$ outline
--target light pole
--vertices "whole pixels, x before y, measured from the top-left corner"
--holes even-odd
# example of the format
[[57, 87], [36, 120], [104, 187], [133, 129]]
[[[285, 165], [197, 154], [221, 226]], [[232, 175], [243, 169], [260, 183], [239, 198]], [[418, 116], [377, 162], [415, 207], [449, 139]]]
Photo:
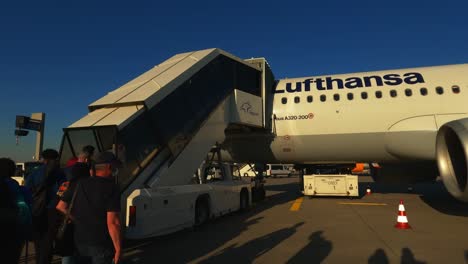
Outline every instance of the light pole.
[[39, 112], [41, 113], [32, 113], [31, 117], [23, 116], [16, 116], [16, 128], [15, 133], [17, 145], [19, 141], [19, 137], [28, 135], [29, 130], [37, 131], [36, 139], [36, 143], [35, 154], [34, 156], [35, 160], [40, 160], [40, 155], [42, 151], [43, 147], [44, 132], [45, 126], [45, 113]]

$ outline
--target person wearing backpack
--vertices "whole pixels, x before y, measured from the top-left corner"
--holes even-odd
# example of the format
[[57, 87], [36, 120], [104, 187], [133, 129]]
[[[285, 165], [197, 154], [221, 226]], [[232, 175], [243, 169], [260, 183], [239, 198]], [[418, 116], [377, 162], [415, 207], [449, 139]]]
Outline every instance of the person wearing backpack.
[[[57, 194], [58, 198], [62, 199], [66, 191], [71, 188], [75, 189], [79, 181], [90, 177], [90, 169], [88, 163], [78, 162], [70, 162], [66, 165], [69, 165], [64, 169], [68, 169], [69, 173], [67, 175], [67, 181], [61, 185]], [[73, 255], [76, 255], [75, 248], [76, 248], [75, 244], [73, 240], [73, 236], [69, 236], [71, 237], [67, 237], [66, 241], [61, 241], [62, 243], [66, 243], [66, 245], [61, 245], [67, 249], [66, 251], [58, 254], [62, 256], [62, 264], [72, 264], [77, 262], [77, 258]], [[63, 213], [60, 217], [62, 223], [64, 220], [65, 216]], [[73, 221], [69, 224], [73, 225]], [[70, 228], [73, 229], [73, 226]]]
[[43, 165], [38, 168], [26, 179], [25, 184], [32, 192], [32, 209], [33, 231], [33, 235], [32, 239], [35, 247], [36, 259], [36, 264], [48, 264], [51, 262], [53, 253], [53, 243], [57, 226], [57, 212], [55, 209], [58, 199], [56, 194], [60, 186], [66, 179], [65, 175], [59, 166], [58, 159], [59, 155], [57, 151], [52, 149], [47, 149], [42, 152], [42, 159]]
[[119, 263], [121, 255], [121, 246], [120, 199], [120, 192], [114, 178], [118, 173], [121, 163], [112, 152], [100, 152], [95, 159], [95, 176], [82, 178], [76, 185], [71, 185], [60, 199], [56, 209], [66, 215], [70, 206], [70, 211], [74, 225], [74, 239], [76, 247], [77, 259], [79, 263], [91, 263], [95, 264], [100, 263], [104, 264]]
[[2, 242], [6, 254], [2, 254], [2, 260], [6, 260], [6, 263], [18, 263], [24, 243], [30, 238], [32, 222], [31, 215], [31, 196], [27, 189], [20, 186], [15, 180], [11, 178], [14, 175], [16, 168], [15, 162], [8, 158], [0, 158], [0, 202], [1, 218], [0, 225], [2, 237], [7, 240]]

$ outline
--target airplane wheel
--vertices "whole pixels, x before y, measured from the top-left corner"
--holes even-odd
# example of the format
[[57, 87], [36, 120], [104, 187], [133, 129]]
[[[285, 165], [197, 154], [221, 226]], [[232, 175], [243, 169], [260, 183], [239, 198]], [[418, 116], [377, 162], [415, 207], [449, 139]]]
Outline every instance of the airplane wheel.
[[240, 211], [246, 211], [249, 207], [249, 199], [248, 192], [244, 190], [242, 190], [240, 194]]

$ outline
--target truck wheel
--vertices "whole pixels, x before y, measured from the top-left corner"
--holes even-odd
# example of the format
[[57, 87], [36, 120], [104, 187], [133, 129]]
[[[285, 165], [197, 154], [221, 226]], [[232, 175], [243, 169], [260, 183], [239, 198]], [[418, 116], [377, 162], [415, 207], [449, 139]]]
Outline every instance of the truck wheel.
[[252, 197], [252, 202], [257, 202], [258, 198], [258, 194], [257, 189], [256, 187], [252, 187], [251, 191]]
[[242, 190], [240, 194], [240, 211], [246, 211], [249, 207], [249, 199], [248, 192], [244, 190]]
[[198, 200], [196, 204], [195, 213], [195, 226], [199, 226], [205, 223], [209, 218], [209, 209], [208, 204], [206, 200]]
[[266, 196], [266, 192], [264, 188], [265, 187], [262, 187], [259, 192], [260, 192], [260, 196], [259, 194], [260, 198], [260, 200], [264, 200]]

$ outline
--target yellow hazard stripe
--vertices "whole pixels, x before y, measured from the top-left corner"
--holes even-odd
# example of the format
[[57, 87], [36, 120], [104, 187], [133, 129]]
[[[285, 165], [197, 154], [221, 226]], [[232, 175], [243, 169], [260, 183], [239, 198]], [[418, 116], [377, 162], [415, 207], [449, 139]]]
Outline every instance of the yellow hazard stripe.
[[351, 202], [340, 202], [337, 204], [348, 205], [356, 205], [373, 206], [385, 206], [388, 204], [382, 203], [367, 203]]
[[299, 197], [301, 198], [296, 199], [294, 203], [292, 205], [290, 209], [290, 211], [298, 211], [300, 208], [303, 201], [303, 197]]

